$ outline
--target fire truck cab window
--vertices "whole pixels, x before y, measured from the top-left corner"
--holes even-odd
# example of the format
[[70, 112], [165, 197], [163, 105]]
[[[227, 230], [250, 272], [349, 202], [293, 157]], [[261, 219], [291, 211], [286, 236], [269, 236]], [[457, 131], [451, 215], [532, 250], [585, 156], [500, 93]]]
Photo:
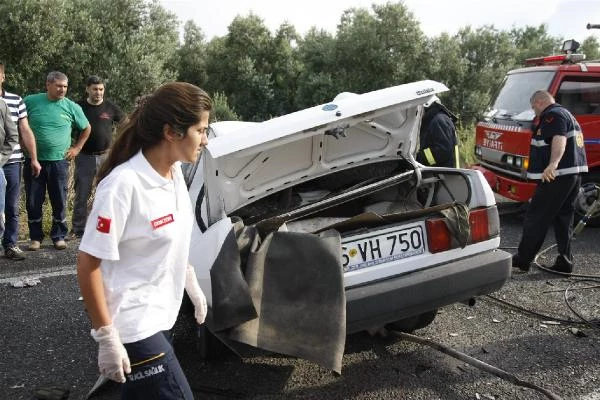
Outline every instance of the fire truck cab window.
[[600, 114], [600, 82], [569, 80], [567, 77], [561, 84], [556, 96], [556, 101], [567, 108], [575, 115], [596, 114]]
[[533, 119], [534, 115], [531, 111], [530, 98], [532, 93], [539, 89], [547, 89], [550, 85], [554, 72], [552, 71], [528, 71], [526, 72], [509, 74], [502, 83], [496, 100], [492, 106], [489, 115], [499, 119], [511, 119], [520, 116], [528, 115], [529, 120]]

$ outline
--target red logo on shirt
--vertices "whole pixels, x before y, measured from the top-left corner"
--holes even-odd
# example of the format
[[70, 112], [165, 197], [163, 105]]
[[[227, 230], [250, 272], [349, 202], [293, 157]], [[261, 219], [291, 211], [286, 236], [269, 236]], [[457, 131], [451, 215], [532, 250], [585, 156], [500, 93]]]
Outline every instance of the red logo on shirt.
[[174, 215], [171, 214], [164, 216], [151, 221], [152, 226], [154, 230], [173, 222], [174, 220], [173, 216]]
[[553, 116], [548, 116], [545, 118], [545, 122], [549, 124], [550, 123], [553, 121]]
[[102, 233], [107, 233], [107, 235], [110, 231], [111, 220], [112, 219], [99, 216], [98, 217], [96, 230]]
[[101, 119], [107, 119], [107, 120], [111, 119], [110, 115], [106, 112], [104, 112], [99, 115], [100, 120]]

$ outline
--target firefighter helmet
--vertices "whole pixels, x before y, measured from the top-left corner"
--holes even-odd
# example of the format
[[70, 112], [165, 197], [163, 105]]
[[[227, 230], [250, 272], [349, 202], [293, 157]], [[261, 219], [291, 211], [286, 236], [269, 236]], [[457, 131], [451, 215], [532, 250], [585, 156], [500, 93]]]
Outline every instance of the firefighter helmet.
[[432, 95], [428, 101], [424, 103], [424, 107], [427, 108], [429, 108], [433, 103], [438, 102], [436, 103], [441, 103], [440, 99], [435, 95]]

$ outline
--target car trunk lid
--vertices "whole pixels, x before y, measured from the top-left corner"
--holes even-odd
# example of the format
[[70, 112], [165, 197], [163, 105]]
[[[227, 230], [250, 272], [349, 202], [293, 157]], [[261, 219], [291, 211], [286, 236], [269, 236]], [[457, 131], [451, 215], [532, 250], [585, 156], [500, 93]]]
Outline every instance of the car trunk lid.
[[339, 95], [331, 102], [259, 123], [236, 123], [226, 122], [213, 124], [211, 128], [215, 137], [210, 140], [204, 155], [204, 174], [209, 191], [209, 203], [216, 202], [227, 214], [262, 197], [299, 183], [325, 174], [334, 169], [341, 169], [369, 163], [374, 159], [404, 158], [414, 163], [414, 154], [417, 146], [420, 121], [420, 107], [433, 95], [448, 90], [444, 84], [427, 80], [360, 94], [344, 93]]

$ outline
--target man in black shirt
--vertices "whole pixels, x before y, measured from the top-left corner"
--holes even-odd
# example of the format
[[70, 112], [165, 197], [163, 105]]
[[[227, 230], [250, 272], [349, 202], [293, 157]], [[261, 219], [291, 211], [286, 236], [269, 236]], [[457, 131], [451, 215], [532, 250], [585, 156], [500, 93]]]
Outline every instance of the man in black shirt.
[[110, 101], [104, 99], [105, 88], [103, 80], [97, 76], [90, 76], [86, 83], [87, 98], [78, 103], [89, 121], [91, 126], [91, 134], [79, 154], [75, 159], [75, 195], [72, 219], [72, 230], [69, 239], [82, 237], [87, 217], [87, 203], [93, 187], [94, 178], [99, 167], [105, 160], [112, 142], [114, 126], [125, 119], [125, 115], [121, 109]]
[[551, 269], [563, 273], [573, 273], [573, 259], [571, 246], [574, 205], [580, 187], [581, 179], [580, 174], [588, 171], [583, 135], [580, 125], [567, 109], [556, 103], [552, 95], [544, 90], [537, 90], [530, 99], [532, 107], [540, 121], [534, 128], [531, 140], [529, 165], [527, 173], [528, 179], [539, 181], [526, 212], [521, 240], [517, 251], [512, 260], [512, 266], [523, 271], [528, 271], [543, 243], [549, 230], [552, 226], [557, 244], [558, 255]]

